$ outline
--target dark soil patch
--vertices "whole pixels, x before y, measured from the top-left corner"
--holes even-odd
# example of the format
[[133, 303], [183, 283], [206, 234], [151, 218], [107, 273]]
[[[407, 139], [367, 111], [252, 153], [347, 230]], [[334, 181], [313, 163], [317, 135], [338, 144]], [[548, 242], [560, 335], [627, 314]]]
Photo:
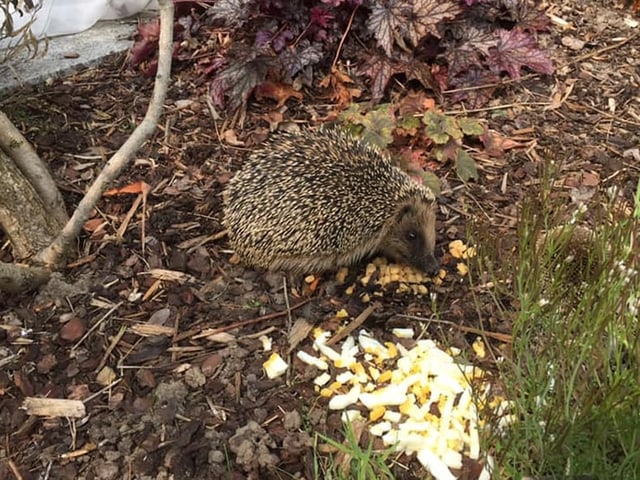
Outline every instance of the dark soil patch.
[[[192, 84], [188, 71], [182, 71], [172, 82], [163, 120], [155, 137], [139, 152], [135, 163], [119, 180], [121, 186], [141, 180], [152, 186], [144, 220], [139, 207], [121, 238], [116, 235], [136, 197], [125, 195], [104, 198], [96, 215], [105, 225], [78, 240], [77, 259], [64, 273], [69, 281], [83, 280], [76, 293], [55, 291], [35, 296], [2, 299], [0, 310], [0, 429], [2, 436], [0, 478], [12, 478], [11, 465], [26, 479], [199, 478], [313, 478], [312, 434], [319, 431], [340, 439], [342, 428], [337, 414], [329, 415], [313, 389], [309, 372], [297, 362], [289, 379], [267, 380], [261, 366], [268, 356], [257, 337], [264, 333], [274, 338], [274, 350], [288, 353], [291, 322], [303, 318], [313, 324], [335, 329], [335, 313], [344, 307], [354, 318], [366, 307], [356, 294], [350, 296], [328, 275], [312, 294], [298, 278], [285, 298], [281, 276], [252, 271], [231, 263], [227, 242], [215, 236], [221, 229], [221, 190], [253, 146], [268, 136], [267, 117], [274, 105], [252, 105], [244, 124], [234, 129], [240, 147], [229, 144], [227, 127], [212, 119], [205, 86]], [[623, 11], [605, 2], [575, 0], [550, 10], [575, 25], [576, 31], [554, 31], [547, 39], [555, 58], [558, 73], [550, 79], [534, 75], [507, 86], [491, 108], [473, 114], [488, 120], [492, 129], [522, 145], [499, 160], [478, 153], [481, 182], [462, 186], [447, 165], [436, 172], [445, 182], [438, 220], [439, 250], [449, 275], [435, 291], [439, 320], [432, 318], [432, 299], [390, 294], [377, 298], [378, 308], [366, 325], [380, 338], [393, 326], [419, 323], [401, 315], [422, 316], [427, 333], [445, 344], [466, 348], [477, 336], [470, 328], [509, 335], [510, 323], [497, 311], [492, 290], [480, 275], [473, 290], [459, 276], [446, 248], [451, 239], [465, 239], [469, 219], [480, 237], [486, 237], [507, 266], [516, 259], [517, 208], [536, 191], [541, 158], [551, 158], [562, 166], [557, 193], [558, 208], [566, 207], [576, 195], [600, 194], [617, 186], [623, 199], [631, 200], [640, 172], [640, 161], [626, 152], [640, 145], [640, 36], [623, 21]], [[119, 56], [102, 65], [37, 88], [21, 90], [0, 104], [50, 165], [71, 210], [107, 159], [124, 141], [145, 113], [152, 83], [127, 70]], [[82, 421], [32, 418], [19, 408], [25, 396], [90, 399], [87, 404], [88, 417]], [[308, 95], [301, 105], [290, 99], [284, 117], [302, 123], [328, 111]], [[421, 467], [402, 457], [409, 469], [396, 469], [397, 478], [425, 478]], [[71, 321], [87, 336], [68, 342], [61, 333]], [[133, 328], [142, 325], [168, 328], [144, 333]], [[573, 52], [569, 36], [587, 42]], [[2, 248], [0, 258], [10, 260], [9, 247]], [[497, 349], [505, 346], [487, 337]]]

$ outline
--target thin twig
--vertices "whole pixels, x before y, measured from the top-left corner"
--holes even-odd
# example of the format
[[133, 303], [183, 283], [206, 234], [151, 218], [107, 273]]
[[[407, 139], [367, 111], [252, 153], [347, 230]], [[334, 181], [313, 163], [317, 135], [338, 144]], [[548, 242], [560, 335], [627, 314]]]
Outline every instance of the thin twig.
[[342, 36], [333, 61], [332, 64], [332, 70], [336, 65], [338, 60], [344, 43], [353, 23], [354, 17], [360, 5], [356, 5], [352, 12], [345, 31]]
[[355, 319], [348, 325], [338, 333], [327, 340], [326, 345], [333, 345], [339, 342], [345, 338], [364, 323], [375, 310], [377, 306], [373, 305], [370, 305]]
[[443, 113], [446, 115], [452, 115], [474, 113], [499, 110], [510, 108], [526, 106], [548, 106], [552, 104], [549, 102], [523, 102], [521, 103], [515, 103], [492, 106], [474, 109], [469, 109], [446, 111]]
[[637, 32], [629, 37], [613, 45], [607, 46], [594, 51], [576, 58], [570, 61], [566, 65], [568, 66], [585, 60], [596, 56], [608, 51], [616, 49], [624, 45], [639, 36], [640, 32]]
[[432, 323], [436, 323], [448, 325], [457, 329], [463, 332], [477, 334], [477, 335], [489, 337], [504, 343], [512, 343], [512, 335], [495, 332], [491, 332], [481, 329], [460, 325], [454, 322], [440, 319], [425, 319], [425, 318], [408, 315], [398, 315], [399, 317], [413, 320], [426, 321]]
[[[288, 315], [286, 310], [281, 312], [276, 312], [252, 319], [236, 322], [232, 324], [217, 328], [211, 328], [200, 331], [200, 333], [195, 334], [196, 332], [192, 330], [176, 337], [174, 343], [186, 338], [197, 339], [206, 337], [231, 330], [277, 318]], [[292, 306], [289, 310], [293, 311], [310, 302], [313, 299], [309, 298], [302, 301], [297, 304]]]
[[170, 77], [173, 46], [173, 27], [174, 9], [172, 0], [159, 0], [161, 29], [159, 40], [159, 49], [158, 68], [151, 100], [144, 119], [120, 148], [107, 163], [78, 205], [71, 218], [53, 242], [36, 256], [36, 261], [48, 266], [57, 266], [63, 257], [65, 251], [79, 235], [84, 224], [109, 185], [131, 161], [134, 154], [146, 140], [150, 138], [156, 130], [163, 109]]

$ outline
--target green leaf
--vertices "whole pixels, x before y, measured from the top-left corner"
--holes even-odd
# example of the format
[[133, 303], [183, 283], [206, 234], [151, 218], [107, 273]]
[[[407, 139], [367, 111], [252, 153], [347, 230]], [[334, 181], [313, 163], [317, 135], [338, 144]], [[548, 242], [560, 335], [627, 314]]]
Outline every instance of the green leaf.
[[439, 147], [432, 149], [432, 154], [438, 162], [445, 163], [447, 159], [443, 148]]
[[348, 108], [344, 110], [340, 113], [339, 118], [342, 122], [346, 122], [358, 124], [362, 121], [363, 114], [361, 113], [360, 104], [356, 103], [352, 103]]
[[447, 142], [449, 138], [449, 136], [443, 128], [443, 116], [432, 111], [427, 111], [423, 117], [423, 122], [425, 125], [425, 135], [437, 144], [443, 144]]
[[395, 127], [395, 118], [390, 104], [383, 104], [365, 115], [360, 123], [364, 128], [362, 138], [372, 144], [382, 149], [385, 148], [393, 142], [393, 131]]
[[462, 139], [463, 133], [457, 124], [455, 118], [448, 116], [444, 116], [444, 127], [447, 134], [452, 138], [457, 140]]
[[439, 195], [441, 190], [440, 185], [440, 181], [437, 175], [431, 171], [421, 171], [420, 175], [422, 179], [422, 183], [430, 189], [437, 196]]
[[459, 149], [456, 158], [456, 171], [458, 176], [462, 181], [466, 182], [472, 179], [477, 181], [479, 177], [478, 174], [476, 163], [466, 151], [462, 149]]
[[435, 144], [446, 144], [450, 138], [460, 139], [463, 135], [453, 118], [433, 111], [427, 111], [423, 117], [423, 122], [425, 125], [425, 133]]
[[634, 217], [636, 218], [640, 218], [640, 178], [638, 181], [634, 201], [635, 206], [634, 207]]
[[419, 128], [421, 124], [420, 118], [412, 115], [409, 115], [402, 118], [398, 124], [399, 127], [407, 130], [411, 130]]
[[484, 129], [483, 125], [479, 120], [466, 117], [458, 119], [458, 123], [464, 135], [469, 135], [478, 136], [484, 133]]

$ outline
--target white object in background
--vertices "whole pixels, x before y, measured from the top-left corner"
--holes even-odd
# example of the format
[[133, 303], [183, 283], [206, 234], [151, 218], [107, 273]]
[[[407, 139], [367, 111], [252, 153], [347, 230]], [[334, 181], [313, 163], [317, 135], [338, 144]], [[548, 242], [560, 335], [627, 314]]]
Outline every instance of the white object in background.
[[[33, 3], [40, 7], [20, 15], [10, 3], [9, 10], [13, 23], [13, 30], [17, 31], [33, 19], [30, 29], [33, 34], [38, 40], [46, 36], [50, 37], [78, 33], [91, 28], [97, 21], [102, 19], [107, 20], [125, 18], [136, 14], [145, 9], [149, 10], [158, 8], [157, 0], [37, 0]], [[22, 36], [0, 39], [0, 50], [6, 48], [17, 45]], [[0, 26], [5, 21], [4, 11], [0, 9]]]
[[137, 14], [143, 10], [158, 9], [157, 0], [106, 0], [107, 6], [106, 10], [101, 19], [105, 20], [122, 19]]
[[[10, 5], [9, 12], [13, 22], [13, 30], [16, 31], [26, 25], [30, 20], [34, 19], [30, 29], [34, 36], [39, 39], [48, 36], [55, 36], [81, 32], [91, 27], [102, 17], [107, 9], [107, 0], [41, 0], [33, 3], [40, 6], [21, 15]], [[4, 38], [0, 43], [0, 49], [19, 42], [20, 37]], [[0, 25], [5, 19], [3, 14], [0, 10]]]
[[104, 14], [107, 8], [106, 0], [42, 0], [44, 6], [51, 2], [49, 22], [45, 32], [46, 36], [53, 36], [77, 33], [85, 30], [93, 26]]

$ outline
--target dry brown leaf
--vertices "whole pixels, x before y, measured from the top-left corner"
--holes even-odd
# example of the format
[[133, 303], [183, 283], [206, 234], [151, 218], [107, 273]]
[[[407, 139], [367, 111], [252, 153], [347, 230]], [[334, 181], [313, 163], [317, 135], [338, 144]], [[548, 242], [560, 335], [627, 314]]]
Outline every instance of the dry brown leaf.
[[489, 156], [497, 158], [502, 157], [506, 151], [515, 148], [522, 148], [524, 145], [504, 136], [493, 130], [488, 130], [479, 137], [485, 147], [485, 151]]
[[398, 116], [401, 117], [417, 114], [421, 114], [428, 110], [433, 110], [435, 107], [435, 101], [432, 97], [428, 97], [425, 91], [419, 90], [421, 91], [411, 91], [401, 99], [397, 104], [397, 108]]
[[151, 190], [150, 186], [143, 181], [138, 181], [119, 188], [117, 188], [106, 191], [103, 195], [106, 196], [112, 196], [120, 194], [139, 194], [141, 193], [146, 195]]
[[289, 354], [292, 351], [306, 338], [313, 329], [313, 325], [304, 319], [299, 317], [295, 322], [290, 331], [288, 337], [289, 348], [287, 353]]
[[319, 82], [320, 87], [333, 90], [329, 96], [337, 105], [337, 109], [341, 109], [352, 103], [355, 98], [359, 98], [362, 92], [359, 88], [352, 86], [354, 83], [352, 79], [345, 73], [341, 71], [336, 67], [333, 67], [330, 73]]
[[294, 98], [300, 101], [304, 100], [301, 92], [295, 90], [291, 85], [283, 83], [268, 81], [266, 81], [254, 89], [254, 95], [257, 100], [261, 101], [265, 98], [271, 99], [277, 102], [276, 108], [279, 108], [283, 106], [289, 98]]
[[237, 138], [237, 136], [236, 132], [232, 129], [228, 129], [223, 132], [221, 136], [224, 141], [228, 144], [234, 146], [242, 146], [245, 144]]

